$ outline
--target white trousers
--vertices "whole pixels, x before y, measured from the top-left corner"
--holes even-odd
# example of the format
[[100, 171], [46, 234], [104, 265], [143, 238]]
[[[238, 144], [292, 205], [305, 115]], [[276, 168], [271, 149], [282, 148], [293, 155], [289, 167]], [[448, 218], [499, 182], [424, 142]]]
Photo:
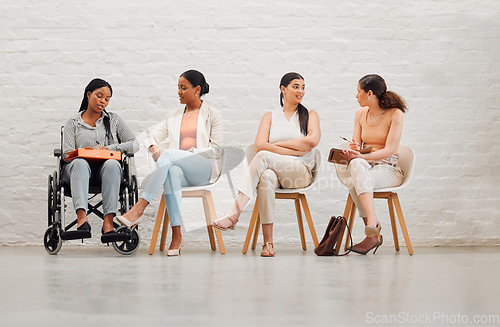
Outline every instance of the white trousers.
[[237, 190], [252, 199], [255, 189], [257, 192], [257, 201], [259, 208], [260, 219], [262, 224], [269, 224], [274, 222], [275, 200], [275, 192], [276, 188], [280, 187], [288, 189], [293, 189], [306, 187], [311, 184], [312, 176], [309, 168], [297, 159], [290, 156], [286, 156], [266, 151], [259, 151], [251, 162]]
[[389, 187], [399, 186], [403, 181], [403, 173], [397, 163], [397, 157], [393, 156], [390, 161], [391, 164], [383, 162], [376, 162], [375, 164], [371, 164], [367, 161], [365, 159], [357, 158], [351, 160], [348, 165], [336, 165], [337, 174], [340, 180], [349, 190], [351, 196], [358, 210], [361, 217], [366, 217], [366, 213], [359, 199], [359, 195], [365, 193], [373, 193], [374, 190]]

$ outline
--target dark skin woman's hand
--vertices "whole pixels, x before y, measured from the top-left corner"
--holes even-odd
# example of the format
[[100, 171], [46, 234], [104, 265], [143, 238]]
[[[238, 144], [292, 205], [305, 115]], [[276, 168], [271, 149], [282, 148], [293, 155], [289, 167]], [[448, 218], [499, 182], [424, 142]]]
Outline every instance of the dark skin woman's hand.
[[156, 145], [152, 145], [150, 148], [150, 149], [152, 156], [153, 160], [156, 162], [161, 155], [163, 151], [161, 148]]

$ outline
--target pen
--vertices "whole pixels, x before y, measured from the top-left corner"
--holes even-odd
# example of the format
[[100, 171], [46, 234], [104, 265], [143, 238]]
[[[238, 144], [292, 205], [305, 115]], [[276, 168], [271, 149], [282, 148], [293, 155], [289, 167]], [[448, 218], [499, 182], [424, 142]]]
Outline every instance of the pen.
[[339, 136], [340, 138], [350, 143], [351, 143], [353, 142], [341, 136]]

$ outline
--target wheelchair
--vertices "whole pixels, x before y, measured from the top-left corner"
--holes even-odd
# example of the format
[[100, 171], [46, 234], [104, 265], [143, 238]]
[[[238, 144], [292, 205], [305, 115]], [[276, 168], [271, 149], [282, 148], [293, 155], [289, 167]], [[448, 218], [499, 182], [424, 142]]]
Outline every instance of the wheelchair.
[[[48, 176], [48, 228], [44, 235], [44, 245], [47, 252], [52, 255], [56, 255], [60, 251], [63, 241], [78, 239], [88, 238], [84, 231], [69, 230], [78, 223], [76, 218], [66, 226], [66, 210], [65, 197], [71, 197], [71, 190], [68, 182], [63, 181], [62, 177], [63, 167], [67, 164], [62, 157], [62, 140], [63, 126], [61, 129], [61, 144], [60, 148], [54, 150], [54, 155], [58, 160], [58, 170], [53, 172], [53, 174]], [[136, 176], [131, 173], [130, 161], [134, 154], [128, 153], [122, 153], [121, 167], [123, 172], [119, 193], [119, 211], [121, 215], [129, 210], [138, 200], [138, 185]], [[136, 228], [130, 229], [125, 226], [121, 226], [113, 222], [116, 234], [111, 243], [114, 249], [119, 253], [125, 255], [129, 255], [135, 252], [140, 246], [140, 236]], [[89, 187], [89, 193], [88, 214], [92, 213], [104, 220], [104, 215], [99, 209], [102, 205], [102, 200], [95, 204], [89, 203], [92, 199], [101, 193], [101, 184], [91, 180]]]

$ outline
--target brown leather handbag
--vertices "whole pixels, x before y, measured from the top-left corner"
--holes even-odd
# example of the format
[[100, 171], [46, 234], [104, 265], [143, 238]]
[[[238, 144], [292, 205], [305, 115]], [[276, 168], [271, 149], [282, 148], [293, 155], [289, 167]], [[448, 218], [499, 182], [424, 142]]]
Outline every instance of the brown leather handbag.
[[351, 246], [347, 252], [343, 254], [338, 254], [335, 248], [337, 244], [342, 242], [342, 237], [341, 232], [346, 226], [350, 236], [350, 231], [345, 218], [341, 216], [336, 217], [332, 216], [321, 241], [314, 251], [318, 256], [340, 256], [347, 255], [350, 251], [353, 244], [352, 241], [352, 237], [350, 237], [351, 242]]

